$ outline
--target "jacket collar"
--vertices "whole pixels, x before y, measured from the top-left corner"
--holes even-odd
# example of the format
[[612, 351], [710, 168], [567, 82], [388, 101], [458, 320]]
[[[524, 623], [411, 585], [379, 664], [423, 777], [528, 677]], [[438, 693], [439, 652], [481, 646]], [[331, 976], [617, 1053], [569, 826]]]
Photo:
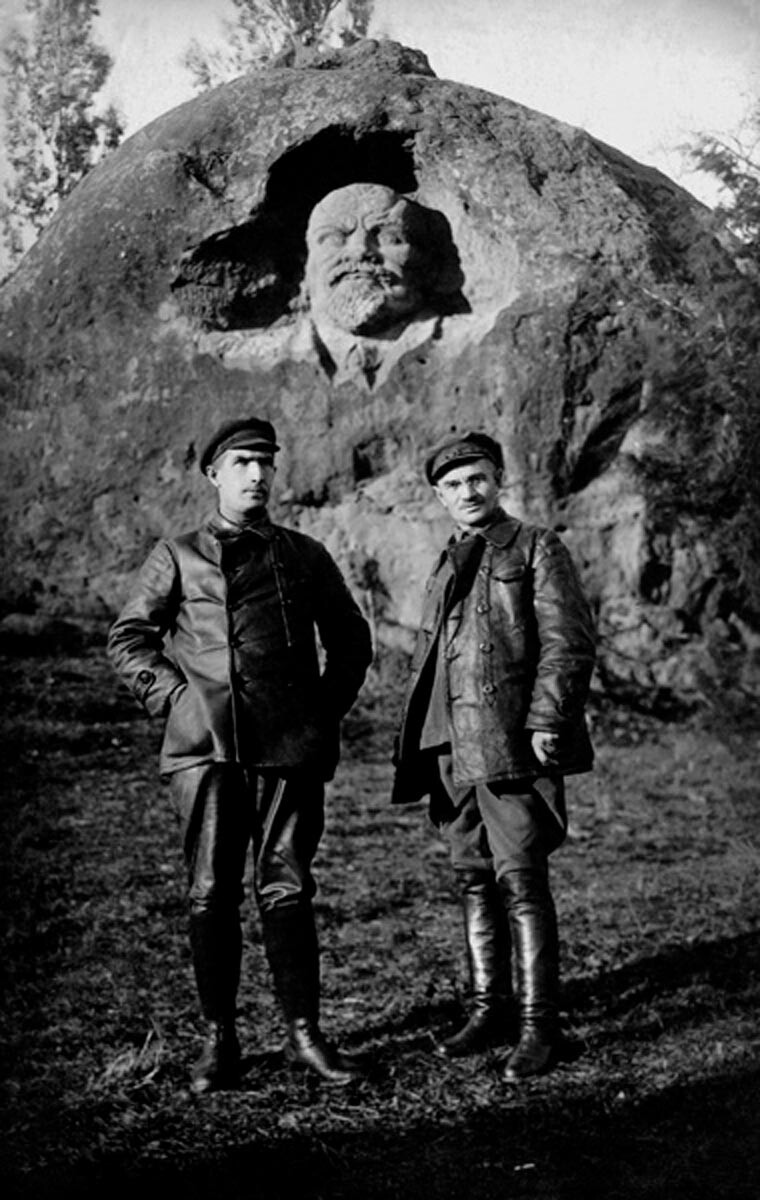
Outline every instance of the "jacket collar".
[[207, 520], [206, 527], [210, 533], [219, 540], [228, 540], [244, 534], [256, 534], [268, 541], [274, 536], [274, 527], [267, 513], [252, 521], [239, 524], [234, 523], [217, 511]]
[[513, 542], [522, 523], [499, 507], [492, 522], [488, 526], [481, 528], [475, 527], [471, 530], [458, 532], [449, 539], [449, 546], [469, 537], [478, 536], [497, 548], [504, 548]]

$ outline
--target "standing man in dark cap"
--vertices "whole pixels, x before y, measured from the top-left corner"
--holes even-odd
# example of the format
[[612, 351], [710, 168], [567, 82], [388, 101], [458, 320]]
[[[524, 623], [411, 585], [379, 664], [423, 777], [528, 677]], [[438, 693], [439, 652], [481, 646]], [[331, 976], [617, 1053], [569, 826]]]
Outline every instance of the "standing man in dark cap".
[[[218, 512], [198, 531], [159, 541], [143, 565], [127, 603], [110, 631], [108, 653], [115, 670], [152, 716], [167, 718], [159, 769], [169, 779], [173, 803], [180, 820], [189, 881], [190, 941], [200, 1001], [208, 1032], [191, 1080], [196, 1094], [238, 1084], [240, 1053], [235, 1024], [241, 953], [240, 907], [247, 847], [253, 844], [253, 887], [261, 918], [264, 944], [277, 995], [287, 1024], [286, 1056], [336, 1085], [350, 1082], [357, 1069], [324, 1038], [319, 1026], [319, 952], [312, 907], [315, 885], [310, 868], [323, 828], [324, 783], [332, 777], [339, 758], [339, 721], [355, 700], [372, 657], [369, 630], [334, 561], [319, 541], [271, 522], [267, 513], [277, 447], [274, 428], [267, 420], [248, 418], [224, 424], [214, 435], [201, 456], [200, 467], [217, 492]], [[324, 652], [324, 667], [320, 673], [316, 632]]]
[[565, 838], [567, 823], [562, 777], [591, 769], [592, 751], [583, 715], [595, 656], [595, 641], [589, 609], [567, 550], [554, 532], [520, 522], [499, 507], [503, 464], [502, 448], [484, 432], [448, 436], [426, 459], [426, 478], [457, 527], [428, 582], [398, 740], [394, 803], [430, 797], [431, 816], [446, 838], [462, 897], [474, 1004], [467, 1025], [439, 1047], [452, 1058], [475, 1053], [506, 1038], [512, 952], [520, 1018], [519, 1040], [507, 1059], [505, 1078], [513, 1082], [551, 1068], [558, 1044], [559, 951], [555, 909], [549, 883], [548, 856]]

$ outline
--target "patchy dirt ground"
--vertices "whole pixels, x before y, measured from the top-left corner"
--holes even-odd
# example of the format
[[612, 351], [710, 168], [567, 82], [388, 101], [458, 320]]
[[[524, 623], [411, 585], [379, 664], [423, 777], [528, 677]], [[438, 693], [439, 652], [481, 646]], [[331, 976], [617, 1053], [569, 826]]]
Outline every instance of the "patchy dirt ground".
[[458, 1021], [467, 992], [458, 905], [448, 864], [419, 806], [399, 812], [388, 805], [392, 700], [370, 693], [347, 724], [345, 757], [329, 797], [328, 825], [317, 865], [326, 1029], [368, 1062], [368, 1079], [338, 1094], [287, 1068], [280, 1054], [281, 1024], [271, 998], [255, 913], [247, 906], [247, 943], [240, 1006], [247, 1070], [243, 1090], [196, 1100], [185, 1085], [200, 1031], [186, 943], [182, 871], [172, 820], [154, 771], [159, 733], [118, 688], [97, 649], [72, 657], [7, 657], [1, 662], [5, 695], [2, 821], [3, 1111], [2, 1153], [5, 1196], [50, 1200], [133, 1197], [151, 1188], [193, 1198], [337, 1200], [407, 1197], [495, 1200], [656, 1197], [671, 1200], [755, 1200], [760, 1193], [760, 876], [760, 730], [700, 721], [667, 725], [620, 710], [596, 712], [598, 769], [571, 784], [572, 837], [555, 858], [554, 881], [563, 938], [564, 1008], [573, 1049], [555, 1073], [515, 1089], [500, 1082], [498, 1052], [449, 1063], [433, 1054], [435, 1041]]

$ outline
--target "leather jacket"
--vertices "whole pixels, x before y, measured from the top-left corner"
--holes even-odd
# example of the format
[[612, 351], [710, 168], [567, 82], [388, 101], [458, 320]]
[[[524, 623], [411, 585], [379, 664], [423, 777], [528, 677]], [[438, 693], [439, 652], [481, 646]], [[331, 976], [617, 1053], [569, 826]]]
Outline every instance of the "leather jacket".
[[[416, 801], [429, 790], [419, 745], [437, 663], [442, 676], [455, 783], [460, 786], [546, 775], [531, 751], [530, 736], [534, 730], [560, 734], [559, 750], [552, 764], [552, 774], [569, 774], [590, 770], [594, 756], [583, 715], [596, 653], [591, 615], [568, 551], [554, 532], [525, 524], [504, 513], [488, 527], [465, 541], [451, 539], [428, 580], [397, 742], [393, 802]], [[479, 553], [463, 596], [450, 591], [466, 567], [465, 557]]]
[[[323, 780], [331, 778], [338, 761], [338, 722], [354, 701], [372, 657], [370, 631], [329, 552], [312, 537], [265, 521], [256, 529], [265, 538], [276, 590], [275, 622], [268, 624], [264, 642], [256, 629], [255, 610], [246, 624], [261, 671], [244, 703], [237, 668], [226, 577], [222, 569], [223, 519], [216, 516], [198, 531], [157, 542], [140, 571], [127, 602], [109, 632], [108, 655], [117, 673], [152, 716], [167, 717], [159, 764], [161, 775], [208, 762], [232, 762], [282, 769], [312, 766]], [[320, 674], [315, 627], [324, 652], [325, 664]]]

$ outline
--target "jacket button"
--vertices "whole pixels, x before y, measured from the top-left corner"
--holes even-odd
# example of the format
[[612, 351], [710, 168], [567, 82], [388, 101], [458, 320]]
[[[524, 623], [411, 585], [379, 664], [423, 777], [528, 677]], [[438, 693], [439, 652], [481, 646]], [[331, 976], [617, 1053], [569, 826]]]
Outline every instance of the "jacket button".
[[139, 683], [146, 684], [146, 685], [155, 681], [155, 675], [149, 670], [145, 669], [140, 671], [137, 677]]
[[493, 693], [495, 689], [495, 685], [490, 683], [486, 683], [482, 689], [484, 694], [489, 694]]
[[481, 642], [479, 645], [479, 649], [484, 653], [491, 653], [493, 650], [493, 644], [489, 642]]
[[476, 607], [476, 612], [480, 614], [490, 611], [490, 605], [483, 603], [479, 603]]

